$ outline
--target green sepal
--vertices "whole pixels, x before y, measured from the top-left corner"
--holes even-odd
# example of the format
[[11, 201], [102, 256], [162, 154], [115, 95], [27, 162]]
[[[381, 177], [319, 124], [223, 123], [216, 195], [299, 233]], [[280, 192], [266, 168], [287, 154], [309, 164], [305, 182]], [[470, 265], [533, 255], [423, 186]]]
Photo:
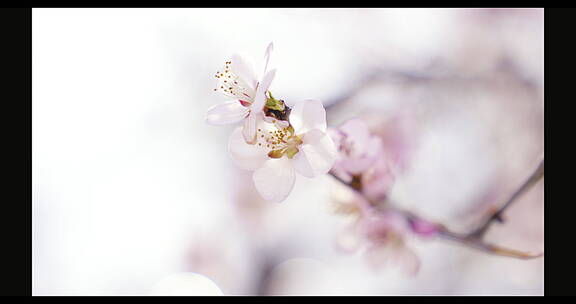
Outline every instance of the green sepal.
[[272, 95], [270, 91], [267, 91], [269, 96], [266, 101], [266, 107], [269, 109], [281, 111], [284, 111], [285, 107], [285, 105], [283, 101], [275, 99]]
[[287, 149], [281, 149], [277, 150], [273, 150], [268, 153], [268, 156], [271, 158], [281, 158], [286, 150]]
[[299, 149], [295, 147], [290, 147], [286, 149], [286, 153], [288, 157], [288, 158], [292, 159], [299, 151]]

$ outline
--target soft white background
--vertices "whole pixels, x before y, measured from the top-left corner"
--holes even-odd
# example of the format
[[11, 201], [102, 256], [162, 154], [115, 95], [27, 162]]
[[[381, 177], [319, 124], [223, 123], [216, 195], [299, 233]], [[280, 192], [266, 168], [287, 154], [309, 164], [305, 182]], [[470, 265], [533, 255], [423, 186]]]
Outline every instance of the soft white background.
[[[499, 184], [497, 198], [503, 198], [532, 170], [543, 150], [543, 10], [363, 9], [33, 9], [33, 293], [37, 295], [69, 294], [112, 295], [135, 295], [161, 293], [171, 288], [190, 294], [221, 292], [225, 294], [254, 294], [260, 250], [281, 251], [268, 292], [282, 294], [543, 294], [543, 259], [526, 262], [490, 256], [441, 241], [417, 243], [424, 267], [415, 279], [392, 272], [372, 273], [359, 257], [335, 252], [331, 243], [338, 225], [326, 204], [335, 185], [328, 177], [313, 180], [298, 179], [293, 193], [284, 204], [257, 205], [265, 210], [258, 221], [265, 229], [250, 228], [251, 219], [235, 207], [239, 196], [257, 200], [247, 174], [236, 169], [225, 151], [231, 126], [215, 127], [203, 123], [206, 108], [224, 99], [214, 93], [214, 73], [235, 51], [259, 61], [269, 41], [275, 42], [272, 64], [279, 68], [272, 89], [275, 96], [290, 100], [312, 97], [329, 102], [356, 85], [371, 68], [417, 73], [438, 67], [442, 75], [490, 80], [471, 85], [454, 82], [410, 84], [409, 88], [396, 83], [382, 84], [358, 93], [334, 122], [349, 118], [367, 107], [392, 111], [409, 102], [420, 105], [422, 147], [415, 155], [412, 168], [399, 181], [393, 194], [411, 207], [437, 220], [455, 220], [471, 208], [464, 203], [482, 194], [489, 185]], [[529, 251], [543, 250], [543, 191], [540, 184], [511, 214], [510, 228], [495, 240]], [[504, 61], [528, 86], [509, 81], [498, 72]], [[169, 276], [184, 272], [194, 279]]]

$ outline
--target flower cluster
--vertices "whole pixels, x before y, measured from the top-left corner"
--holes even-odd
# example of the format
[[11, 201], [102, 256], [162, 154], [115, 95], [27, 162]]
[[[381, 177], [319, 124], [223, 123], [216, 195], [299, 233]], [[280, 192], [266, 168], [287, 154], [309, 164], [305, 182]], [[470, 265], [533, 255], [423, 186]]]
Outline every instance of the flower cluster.
[[[268, 69], [273, 46], [271, 42], [265, 52], [263, 61], [258, 73], [244, 58], [234, 55], [215, 76], [218, 83], [215, 90], [230, 100], [207, 109], [206, 122], [213, 125], [241, 123], [231, 134], [228, 143], [228, 150], [234, 161], [241, 168], [252, 171], [252, 179], [256, 189], [265, 200], [281, 202], [287, 198], [294, 186], [296, 173], [311, 178], [330, 173], [355, 191], [346, 192], [352, 196], [343, 200], [341, 195], [338, 210], [351, 215], [352, 223], [343, 230], [338, 239], [340, 248], [363, 252], [375, 268], [389, 264], [399, 267], [410, 275], [418, 271], [420, 263], [419, 258], [409, 244], [409, 239], [414, 236], [423, 237], [447, 235], [466, 244], [471, 242], [468, 236], [458, 237], [448, 233], [444, 226], [432, 223], [391, 205], [388, 201], [391, 188], [398, 173], [406, 168], [414, 140], [410, 130], [410, 115], [399, 114], [388, 120], [380, 132], [372, 132], [363, 120], [353, 119], [334, 129], [327, 129], [326, 112], [321, 102], [313, 99], [306, 99], [287, 105], [284, 100], [275, 98], [269, 90], [276, 74], [276, 69]], [[473, 246], [495, 254], [523, 258], [540, 256], [485, 244], [476, 232]], [[487, 226], [494, 220], [494, 216], [487, 221]], [[534, 173], [543, 175], [543, 171], [538, 170]]]
[[335, 161], [337, 153], [334, 142], [327, 133], [326, 116], [325, 110], [320, 100], [306, 99], [295, 103], [292, 107], [288, 107], [283, 100], [274, 98], [269, 89], [276, 73], [276, 69], [268, 70], [268, 65], [273, 46], [271, 42], [265, 53], [262, 73], [257, 75], [251, 65], [240, 56], [233, 56], [231, 60], [226, 62], [224, 68], [215, 75], [218, 80], [218, 85], [215, 89], [231, 100], [211, 107], [206, 116], [206, 123], [217, 125], [242, 122], [242, 126], [235, 129], [230, 136], [228, 149], [235, 162], [241, 168], [254, 171], [253, 181], [257, 190], [265, 200], [281, 202], [288, 196], [294, 185], [296, 172], [310, 178], [325, 174], [331, 169]]
[[354, 119], [346, 122], [337, 129], [330, 129], [329, 133], [336, 144], [339, 153], [332, 171], [336, 176], [350, 185], [363, 195], [353, 196], [341, 206], [341, 211], [354, 216], [353, 224], [344, 229], [339, 238], [340, 248], [354, 251], [362, 249], [370, 262], [377, 268], [389, 264], [396, 265], [409, 274], [414, 274], [418, 271], [420, 262], [416, 254], [408, 245], [407, 239], [412, 235], [423, 236], [430, 236], [435, 234], [437, 230], [436, 226], [423, 220], [407, 217], [395, 210], [387, 208], [385, 204], [375, 205], [383, 202], [387, 197], [393, 183], [397, 166], [393, 160], [399, 160], [391, 156], [395, 152], [385, 148], [385, 143], [382, 138], [371, 133], [367, 125], [361, 119]]

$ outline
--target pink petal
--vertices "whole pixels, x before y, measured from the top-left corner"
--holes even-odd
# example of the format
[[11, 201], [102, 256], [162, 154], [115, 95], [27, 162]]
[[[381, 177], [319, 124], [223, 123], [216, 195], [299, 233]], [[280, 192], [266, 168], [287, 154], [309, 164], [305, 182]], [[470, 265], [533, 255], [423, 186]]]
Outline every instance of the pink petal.
[[364, 255], [368, 261], [371, 266], [376, 270], [381, 270], [385, 267], [389, 265], [391, 262], [392, 249], [388, 246], [379, 244], [375, 244], [368, 247], [364, 253]]
[[403, 272], [411, 276], [417, 275], [420, 267], [420, 261], [417, 255], [402, 243], [400, 244], [375, 244], [371, 246], [366, 250], [365, 254], [369, 262], [376, 270], [380, 270], [385, 267], [398, 268]]
[[403, 246], [395, 250], [393, 259], [394, 263], [399, 266], [402, 271], [410, 276], [415, 276], [419, 272], [420, 266], [420, 260], [414, 251], [406, 246]]
[[370, 199], [379, 200], [384, 199], [389, 193], [391, 189], [395, 179], [394, 175], [388, 164], [387, 159], [383, 158], [379, 158], [373, 166], [366, 172], [362, 176], [363, 193], [367, 195]]
[[337, 176], [345, 182], [350, 183], [352, 180], [352, 175], [349, 174], [347, 170], [344, 170], [340, 164], [341, 162], [336, 161], [331, 170], [331, 172]]
[[345, 134], [345, 136], [353, 141], [356, 151], [362, 153], [367, 150], [369, 139], [370, 141], [371, 135], [369, 129], [365, 122], [360, 119], [351, 119], [346, 122], [339, 127], [339, 130]]
[[383, 149], [381, 139], [371, 134], [367, 125], [361, 119], [351, 119], [339, 127], [337, 131], [333, 132], [333, 137], [337, 139], [338, 145], [340, 152], [340, 157], [338, 163], [342, 169], [353, 175], [360, 175], [373, 166], [377, 159], [383, 157], [382, 153]]
[[407, 222], [404, 216], [394, 211], [378, 212], [371, 211], [371, 213], [364, 217], [361, 223], [364, 234], [367, 239], [374, 241], [387, 241], [389, 234], [403, 235], [408, 231]]

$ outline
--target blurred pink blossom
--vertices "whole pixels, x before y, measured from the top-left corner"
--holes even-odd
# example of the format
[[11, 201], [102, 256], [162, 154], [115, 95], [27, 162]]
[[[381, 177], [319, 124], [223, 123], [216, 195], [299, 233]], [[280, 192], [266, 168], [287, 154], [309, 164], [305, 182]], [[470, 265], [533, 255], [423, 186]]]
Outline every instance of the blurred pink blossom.
[[338, 248], [345, 251], [350, 252], [362, 251], [367, 260], [375, 270], [379, 270], [385, 267], [398, 267], [405, 273], [413, 275], [418, 272], [420, 263], [419, 258], [407, 244], [406, 238], [409, 237], [412, 232], [409, 221], [401, 214], [392, 210], [382, 211], [378, 211], [372, 208], [368, 202], [359, 196], [352, 202], [355, 206], [358, 217], [349, 225], [344, 228], [338, 236], [337, 241]]
[[404, 272], [410, 275], [414, 275], [418, 272], [420, 265], [420, 260], [416, 254], [406, 243], [406, 236], [410, 234], [409, 224], [404, 216], [394, 211], [386, 211], [379, 213], [374, 213], [364, 219], [362, 223], [363, 236], [367, 243], [366, 248], [364, 253], [371, 265], [378, 269], [388, 266], [398, 267]]
[[390, 166], [390, 162], [385, 155], [381, 155], [368, 170], [367, 169], [361, 177], [362, 187], [362, 191], [370, 200], [377, 201], [385, 200], [393, 184], [395, 176]]
[[332, 169], [332, 171], [345, 181], [350, 182], [354, 175], [359, 175], [370, 168], [377, 159], [381, 157], [382, 147], [382, 142], [378, 137], [371, 135], [367, 125], [361, 119], [351, 119], [336, 129], [330, 129], [329, 133], [338, 149], [338, 157], [336, 162]]

